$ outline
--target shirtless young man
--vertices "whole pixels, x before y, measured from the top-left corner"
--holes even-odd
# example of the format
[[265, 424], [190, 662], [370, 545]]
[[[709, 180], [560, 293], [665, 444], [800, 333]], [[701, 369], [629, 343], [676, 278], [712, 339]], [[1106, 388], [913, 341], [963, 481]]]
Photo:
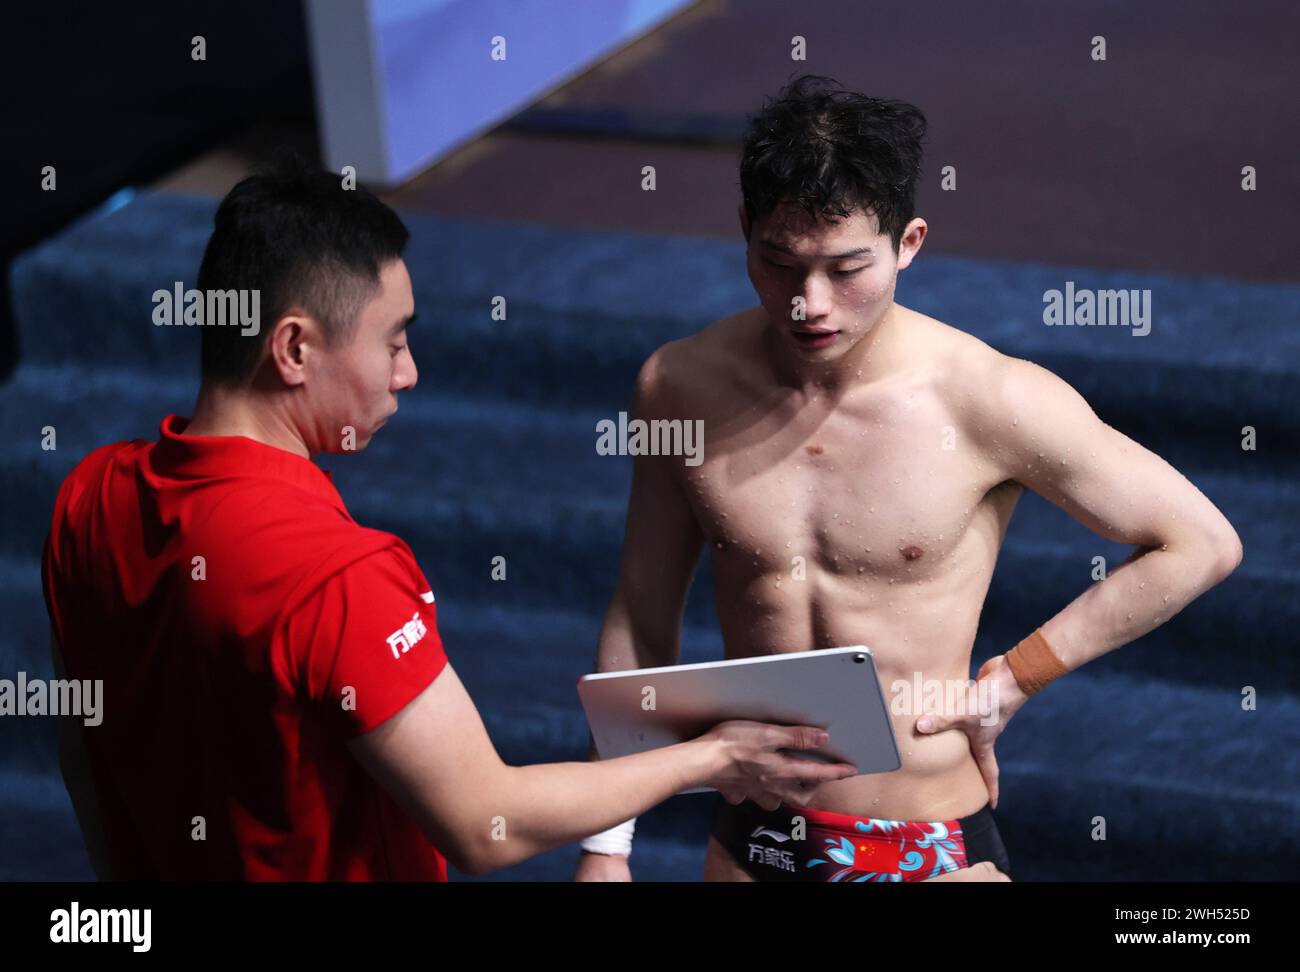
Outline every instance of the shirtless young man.
[[[748, 244], [747, 270], [761, 303], [654, 352], [637, 377], [634, 408], [639, 417], [704, 420], [704, 459], [695, 467], [666, 456], [636, 458], [620, 578], [600, 638], [597, 666], [602, 671], [677, 663], [684, 599], [702, 546], [711, 554], [719, 620], [729, 658], [866, 643], [873, 649], [887, 700], [894, 681], [967, 681], [977, 624], [1006, 527], [1023, 488], [1032, 489], [1108, 540], [1137, 545], [1134, 556], [1084, 592], [1012, 652], [989, 659], [977, 675], [996, 703], [993, 721], [976, 712], [935, 714], [928, 730], [916, 705], [893, 715], [902, 768], [819, 785], [802, 810], [787, 805], [769, 813], [724, 790], [707, 850], [705, 880], [845, 880], [1004, 879], [1009, 865], [991, 814], [999, 793], [994, 742], [1028, 697], [1044, 683], [1150, 631], [1230, 574], [1242, 556], [1235, 530], [1210, 501], [1165, 461], [1101, 421], [1072, 387], [1038, 365], [1003, 355], [967, 333], [894, 303], [897, 274], [917, 257], [928, 227], [912, 210], [925, 118], [913, 107], [845, 92], [824, 79], [800, 78], [753, 121], [741, 159], [741, 225]], [[578, 880], [628, 880], [629, 823], [586, 845]], [[805, 817], [806, 834], [794, 833], [795, 816]]]

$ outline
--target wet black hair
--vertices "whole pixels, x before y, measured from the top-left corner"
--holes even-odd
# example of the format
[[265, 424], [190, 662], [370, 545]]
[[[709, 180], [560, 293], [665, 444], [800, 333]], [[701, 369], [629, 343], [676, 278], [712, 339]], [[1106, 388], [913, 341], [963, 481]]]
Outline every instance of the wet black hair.
[[395, 212], [363, 187], [343, 188], [343, 177], [309, 164], [294, 153], [278, 153], [266, 167], [238, 183], [219, 204], [198, 275], [199, 291], [258, 290], [261, 327], [254, 336], [232, 327], [202, 327], [202, 380], [230, 386], [249, 379], [273, 323], [296, 306], [320, 321], [330, 344], [346, 343], [354, 333], [361, 308], [378, 290], [381, 267], [402, 255], [410, 234]]
[[896, 253], [906, 226], [914, 216], [915, 186], [921, 170], [922, 144], [928, 126], [921, 110], [906, 102], [873, 98], [846, 90], [831, 78], [805, 74], [793, 80], [750, 119], [741, 154], [740, 179], [744, 208], [751, 222], [788, 202], [800, 206], [813, 218], [841, 218], [857, 210], [875, 214], [881, 232], [890, 236]]

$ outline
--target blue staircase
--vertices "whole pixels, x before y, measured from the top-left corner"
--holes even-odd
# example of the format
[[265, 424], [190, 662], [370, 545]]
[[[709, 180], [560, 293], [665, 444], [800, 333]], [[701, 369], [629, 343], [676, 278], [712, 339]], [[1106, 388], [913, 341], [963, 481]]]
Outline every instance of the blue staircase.
[[[1224, 511], [1242, 536], [1246, 559], [1231, 578], [1156, 631], [1049, 687], [1024, 708], [998, 743], [1002, 780], [998, 815], [1017, 880], [1291, 879], [1300, 867], [1300, 534], [1300, 330], [1300, 288], [926, 256], [901, 277], [899, 300], [1055, 371], [1081, 391], [1104, 419], [1171, 461]], [[596, 422], [627, 408], [637, 367], [657, 346], [753, 302], [738, 244], [411, 216], [408, 258], [420, 320], [409, 336], [422, 377], [397, 416], [360, 456], [323, 458], [356, 519], [406, 538], [437, 592], [441, 635], [503, 758], [514, 763], [586, 759], [587, 734], [574, 680], [591, 668], [599, 626], [616, 578], [631, 460], [595, 454]], [[38, 564], [55, 491], [67, 472], [93, 447], [125, 438], [154, 438], [165, 413], [189, 414], [197, 387], [197, 334], [151, 324], [153, 290], [193, 281], [216, 203], [208, 199], [145, 193], [118, 211], [89, 218], [15, 261], [11, 275], [22, 363], [0, 391], [0, 487], [12, 500], [0, 507], [0, 676], [51, 674]], [[1028, 493], [1016, 510], [983, 613], [972, 669], [1045, 621], [1088, 586], [1094, 555], [1116, 564], [1128, 551], [1096, 537], [1056, 508]], [[77, 879], [91, 876], [59, 778], [53, 720], [5, 718], [0, 732], [0, 879]], [[686, 794], [643, 816], [632, 861], [638, 880], [697, 880], [712, 798]], [[1074, 328], [1064, 336], [1041, 323], [1041, 293], [1073, 279], [1077, 286], [1152, 288], [1152, 333], [1138, 338], [1124, 328]], [[683, 642], [687, 661], [722, 657], [706, 564], [690, 596]], [[568, 879], [578, 854], [571, 845], [482, 880]], [[1245, 424], [1258, 430], [1255, 452], [1239, 446]], [[507, 320], [490, 319], [495, 296], [507, 298]], [[41, 449], [43, 427], [57, 429], [57, 450]], [[492, 580], [491, 561], [506, 557], [506, 580]], [[1256, 688], [1258, 708], [1241, 708], [1244, 686]], [[1106, 820], [1106, 840], [1092, 839], [1098, 816]]]

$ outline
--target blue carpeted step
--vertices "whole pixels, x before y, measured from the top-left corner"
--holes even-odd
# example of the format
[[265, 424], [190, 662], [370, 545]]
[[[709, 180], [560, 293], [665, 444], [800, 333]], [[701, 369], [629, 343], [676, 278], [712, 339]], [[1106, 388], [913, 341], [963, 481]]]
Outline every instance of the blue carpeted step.
[[[343, 495], [359, 521], [396, 532], [412, 544], [443, 603], [485, 603], [528, 607], [551, 606], [601, 616], [613, 589], [621, 546], [630, 462], [594, 454], [592, 415], [500, 403], [480, 403], [416, 392], [363, 456], [326, 458]], [[1137, 644], [1100, 662], [1106, 669], [1144, 671], [1197, 684], [1238, 684], [1278, 678], [1287, 690], [1300, 690], [1300, 656], [1283, 650], [1300, 619], [1300, 577], [1292, 553], [1300, 548], [1300, 490], [1294, 482], [1236, 474], [1193, 476], [1237, 526], [1248, 554], [1232, 578]], [[57, 484], [80, 457], [96, 445], [135, 435], [156, 437], [157, 416], [184, 400], [179, 381], [143, 389], [130, 372], [24, 368], [0, 395], [0, 431], [14, 445], [0, 457], [0, 485], [32, 502], [0, 507], [0, 551], [21, 557], [38, 558]], [[1096, 537], [1061, 511], [1030, 493], [1022, 499], [1004, 545], [982, 617], [981, 631], [1003, 648], [1021, 637], [1030, 619], [1047, 620], [1091, 583], [1092, 558], [1101, 555], [1115, 567], [1128, 551]], [[687, 615], [696, 624], [714, 624], [708, 566], [704, 566]], [[57, 451], [41, 449], [41, 429], [48, 424], [59, 432]], [[506, 581], [492, 580], [492, 558], [506, 557]], [[535, 456], [501, 477], [501, 464], [521, 455]], [[61, 401], [58, 378], [79, 390]]]
[[[1018, 880], [1141, 880], [1156, 875], [1165, 880], [1286, 880], [1300, 863], [1300, 801], [1294, 789], [1296, 743], [1300, 741], [1300, 706], [1295, 698], [1268, 699], [1269, 713], [1231, 713], [1235, 700], [1215, 700], [1139, 683], [1124, 687], [1112, 682], [1106, 689], [1107, 722], [1096, 721], [1090, 691], [1069, 698], [1044, 696], [1022, 711], [999, 743], [1002, 790], [998, 816]], [[34, 838], [49, 849], [36, 870], [25, 872], [21, 863], [0, 860], [0, 879], [83, 878], [74, 820], [57, 778], [44, 771], [11, 771], [0, 800], [0, 831], [10, 847]], [[711, 808], [708, 797], [693, 794], [673, 799], [644, 815], [638, 828], [636, 877], [642, 880], [697, 880]], [[489, 880], [565, 880], [571, 876], [577, 848], [568, 847], [485, 877]], [[1188, 720], [1167, 719], [1168, 711], [1185, 711], [1194, 721], [1196, 710], [1212, 716], [1260, 720], [1246, 735], [1236, 728], [1236, 744], [1220, 745], [1223, 723], [1190, 736], [1182, 730]], [[1055, 756], [1084, 725], [1093, 745], [1087, 753]], [[581, 758], [573, 752], [545, 752], [533, 738], [531, 757], [510, 760], [521, 763]], [[507, 725], [524, 738], [534, 718], [524, 714]], [[1201, 759], [1213, 748], [1208, 766], [1195, 773], [1184, 768], [1192, 758]], [[1261, 740], [1288, 754], [1280, 763], [1270, 759]], [[1255, 774], [1243, 782], [1242, 759], [1248, 760]], [[493, 739], [501, 746], [502, 725], [492, 726]], [[1105, 840], [1096, 839], [1099, 824], [1105, 822]], [[1088, 676], [1074, 675], [1076, 686]]]
[[[1295, 872], [1299, 658], [1290, 648], [1300, 609], [1296, 566], [1300, 416], [1290, 409], [1300, 365], [1294, 328], [1300, 288], [926, 258], [901, 278], [900, 300], [1059, 372], [1085, 394], [1103, 417], [1182, 468], [1236, 524], [1247, 560], [1232, 578], [1158, 631], [1059, 683], [1025, 709], [1002, 740], [1003, 802], [998, 813], [1020, 878], [1289, 877]], [[636, 367], [655, 346], [754, 301], [736, 245], [415, 218], [409, 259], [423, 322], [412, 333], [422, 383], [365, 456], [327, 461], [358, 520], [398, 532], [411, 543], [439, 594], [440, 630], [504, 757], [514, 762], [584, 758], [587, 738], [572, 681], [590, 667], [600, 618], [615, 580], [628, 480], [628, 460], [596, 457], [594, 423], [626, 407]], [[0, 599], [10, 621], [0, 639], [0, 675], [20, 669], [48, 672], [45, 619], [36, 566], [55, 488], [71, 466], [95, 446], [140, 435], [152, 439], [166, 410], [187, 414], [196, 388], [197, 334], [149, 324], [152, 290], [193, 279], [214, 203], [149, 195], [111, 216], [91, 219], [19, 260], [14, 272], [16, 309], [27, 363], [0, 391], [0, 431], [11, 445], [0, 459], [0, 488], [20, 499], [0, 508]], [[982, 617], [975, 662], [1011, 643], [1086, 587], [1093, 555], [1115, 564], [1125, 555], [1034, 496], [1017, 509]], [[1048, 328], [1041, 325], [1042, 293], [1070, 279], [1081, 287], [1151, 287], [1156, 317], [1146, 338], [1119, 328]], [[708, 822], [701, 797], [681, 797], [648, 814], [640, 831], [663, 856], [664, 874], [690, 880], [699, 873], [690, 839]], [[33, 847], [29, 815], [66, 830], [68, 815], [47, 782], [16, 785], [0, 807], [3, 846]], [[55, 763], [48, 720], [6, 720], [0, 749], [9, 772], [46, 776]], [[704, 571], [688, 612], [685, 657], [717, 657], [720, 649]], [[565, 879], [567, 850], [521, 866], [527, 874]], [[51, 865], [27, 853], [12, 870], [33, 877], [58, 876], [77, 861]], [[1245, 454], [1238, 445], [1242, 424], [1259, 429], [1259, 452]], [[507, 322], [490, 321], [490, 301], [498, 293], [510, 301]], [[509, 582], [490, 580], [490, 557], [508, 557]], [[1239, 710], [1244, 685], [1259, 688], [1259, 712]], [[59, 452], [39, 449], [44, 426], [58, 428]], [[1090, 839], [1097, 815], [1109, 822], [1108, 842]]]
[[[1114, 798], [1098, 789], [1067, 795], [1041, 787], [1009, 769], [1004, 777], [1003, 801], [996, 814], [1017, 881], [1290, 880], [1297, 865], [1292, 855], [1187, 852], [1170, 845], [1151, 808], [1125, 807], [1117, 810]], [[6, 847], [25, 847], [29, 853], [0, 857], [0, 880], [94, 880], [65, 790], [57, 776], [5, 773], [0, 779], [6, 805], [0, 808], [0, 839]], [[696, 881], [701, 878], [712, 796], [703, 794], [675, 797], [640, 819], [631, 866], [634, 881]], [[452, 881], [571, 881], [580, 851], [574, 843], [513, 866], [474, 878], [449, 868]], [[1222, 800], [1207, 808], [1197, 793], [1191, 793], [1182, 812], [1207, 818], [1206, 830], [1231, 832], [1244, 826], [1231, 804]], [[1054, 801], [1066, 811], [1059, 816], [1075, 821], [1064, 835], [1059, 823], [1027, 807], [1051, 805]], [[1105, 808], [1108, 826], [1105, 840], [1094, 840], [1094, 818]], [[658, 815], [671, 808], [670, 829], [657, 825]], [[1284, 815], [1279, 821], [1283, 830], [1292, 823]]]
[[[1016, 851], [1018, 876], [1029, 879], [1139, 879], [1159, 874], [1163, 879], [1283, 879], [1300, 863], [1300, 697], [1261, 683], [1255, 710], [1242, 709], [1240, 686], [1221, 689], [1194, 688], [1159, 679], [1100, 672], [1096, 666], [1052, 685], [1021, 711], [998, 743], [1003, 789], [998, 813], [1006, 838]], [[588, 669], [597, 621], [481, 607], [439, 615], [449, 654], [479, 707], [502, 757], [515, 763], [584, 759], [588, 736], [572, 680]], [[693, 797], [681, 797], [647, 814], [639, 832], [650, 836], [705, 832], [709, 810]], [[686, 660], [704, 660], [721, 654], [716, 632], [690, 628], [684, 634]], [[1093, 840], [1094, 817], [1106, 818], [1107, 841]], [[563, 880], [568, 858], [549, 877]]]
[[11, 767], [6, 763], [0, 771], [0, 881], [90, 881], [95, 880], [70, 800], [58, 771], [57, 754], [39, 770]]
[[[636, 368], [658, 345], [755, 302], [740, 244], [408, 216], [412, 239], [407, 256], [422, 321], [411, 337], [426, 382], [442, 390], [477, 396], [592, 405], [609, 414], [626, 405]], [[1078, 387], [1106, 419], [1146, 439], [1172, 428], [1182, 434], [1234, 439], [1244, 423], [1258, 426], [1265, 450], [1300, 438], [1300, 414], [1275, 409], [1300, 390], [1300, 332], [1290, 326], [1300, 315], [1300, 287], [925, 256], [901, 276], [899, 300], [980, 337], [1007, 353], [1041, 362]], [[147, 192], [112, 214], [93, 216], [15, 260], [12, 272], [15, 311], [24, 361], [141, 365], [155, 372], [194, 361], [193, 328], [155, 326], [151, 321], [154, 291], [193, 284], [216, 202], [202, 198]], [[1151, 332], [1140, 337], [1129, 327], [1048, 327], [1043, 324], [1043, 295], [1071, 281], [1079, 288], [1151, 290]], [[507, 320], [492, 320], [493, 298], [507, 299]]]
[[[591, 414], [453, 399], [417, 392], [363, 456], [326, 458], [346, 499], [360, 521], [392, 530], [410, 541], [445, 600], [567, 606], [600, 613], [612, 590], [620, 549], [629, 470], [628, 460], [594, 454]], [[1235, 474], [1193, 476], [1237, 526], [1247, 550], [1246, 562], [1227, 583], [1193, 604], [1185, 616], [1147, 636], [1140, 651], [1121, 652], [1118, 664], [1161, 673], [1171, 650], [1180, 654], [1179, 677], [1202, 682], [1223, 673], [1219, 648], [1230, 647], [1237, 664], [1254, 664], [1300, 688], [1300, 657], [1279, 651], [1300, 619], [1294, 551], [1300, 548], [1300, 490], [1293, 482]], [[82, 455], [100, 443], [135, 435], [156, 437], [156, 416], [183, 403], [185, 389], [179, 381], [143, 387], [127, 372], [24, 368], [1, 392], [0, 431], [14, 445], [0, 457], [0, 483], [15, 495], [33, 496], [32, 503], [0, 507], [4, 551], [37, 557], [57, 484]], [[1028, 618], [1048, 618], [1091, 582], [1091, 559], [1100, 554], [1115, 566], [1127, 551], [1093, 535], [1061, 511], [1031, 494], [1020, 501], [985, 605], [984, 629], [1007, 627], [1012, 638]], [[712, 620], [711, 593], [705, 568], [688, 616], [701, 624]], [[58, 451], [41, 449], [41, 429], [49, 424], [59, 432]], [[538, 461], [517, 464], [506, 480], [499, 475], [501, 462], [528, 453]], [[492, 557], [506, 556], [507, 581], [491, 580]]]
[[[1022, 853], [1044, 877], [1184, 876], [1225, 878], [1241, 873], [1243, 859], [1252, 861], [1249, 877], [1283, 877], [1300, 863], [1297, 823], [1300, 819], [1300, 698], [1261, 683], [1256, 710], [1242, 710], [1239, 690], [1190, 688], [1162, 680], [1098, 672], [1096, 665], [1048, 688], [1021, 711], [998, 743], [1004, 798], [999, 813], [1009, 844], [1018, 837]], [[589, 669], [599, 621], [592, 617], [440, 602], [440, 630], [450, 657], [479, 708], [501, 757], [514, 764], [585, 759], [588, 734], [574, 687], [577, 676]], [[29, 673], [49, 677], [49, 662], [28, 653], [31, 645], [45, 643], [38, 587], [10, 564], [2, 579], [10, 627], [0, 639], [0, 672], [14, 673], [11, 663], [27, 654]], [[57, 763], [52, 719], [7, 720], [2, 741], [4, 764], [11, 772], [47, 775]], [[707, 808], [682, 797], [646, 815], [645, 834], [698, 832], [707, 825]], [[684, 659], [701, 660], [721, 655], [714, 630], [686, 629]], [[15, 789], [0, 815], [4, 827], [16, 827], [16, 805], [33, 797]], [[1096, 815], [1107, 819], [1109, 844], [1098, 844], [1090, 837]]]

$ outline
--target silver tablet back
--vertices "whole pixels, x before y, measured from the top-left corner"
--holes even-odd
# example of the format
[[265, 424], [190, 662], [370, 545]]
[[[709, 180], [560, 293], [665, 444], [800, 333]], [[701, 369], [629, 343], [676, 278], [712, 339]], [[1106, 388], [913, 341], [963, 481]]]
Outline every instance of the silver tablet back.
[[831, 734], [830, 744], [822, 750], [807, 751], [809, 756], [852, 762], [862, 774], [898, 770], [901, 760], [872, 654], [864, 645], [840, 648], [776, 654], [753, 658], [588, 675], [579, 680], [578, 689], [600, 757], [606, 760], [693, 739], [723, 720], [742, 719], [788, 725], [800, 724], [825, 727]]

